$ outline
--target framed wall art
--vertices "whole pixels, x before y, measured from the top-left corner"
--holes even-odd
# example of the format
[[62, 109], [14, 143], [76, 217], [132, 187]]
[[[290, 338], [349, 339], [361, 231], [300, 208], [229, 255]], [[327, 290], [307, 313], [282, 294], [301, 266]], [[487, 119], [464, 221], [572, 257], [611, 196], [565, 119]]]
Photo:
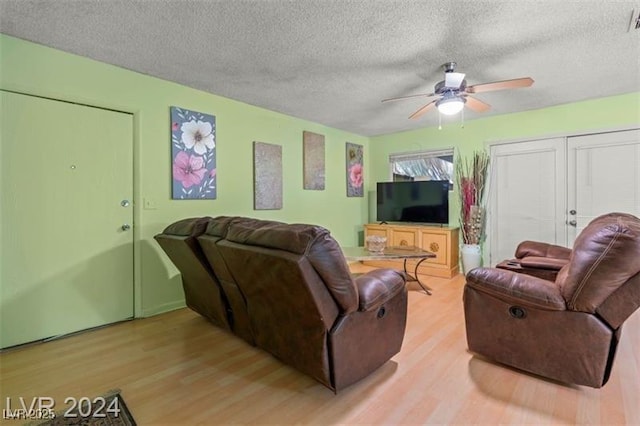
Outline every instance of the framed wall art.
[[346, 145], [346, 172], [347, 194], [348, 197], [363, 197], [364, 178], [363, 175], [363, 146], [347, 142]]
[[283, 203], [283, 185], [282, 162], [282, 147], [279, 145], [254, 141], [254, 210], [271, 210], [282, 209]]
[[172, 199], [180, 200], [189, 199], [216, 199], [217, 195], [216, 164], [216, 127], [215, 116], [172, 106], [170, 107], [171, 129], [172, 175]]
[[303, 188], [310, 190], [325, 190], [325, 140], [324, 135], [322, 135], [307, 131], [303, 131]]

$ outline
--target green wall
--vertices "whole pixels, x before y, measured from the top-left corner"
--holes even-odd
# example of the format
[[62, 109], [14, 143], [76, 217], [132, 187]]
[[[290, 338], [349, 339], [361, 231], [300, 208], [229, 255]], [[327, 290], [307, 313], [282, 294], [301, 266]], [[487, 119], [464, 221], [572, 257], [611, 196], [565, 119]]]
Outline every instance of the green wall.
[[[454, 160], [469, 155], [475, 150], [484, 149], [487, 142], [507, 141], [544, 138], [551, 136], [562, 136], [593, 131], [599, 131], [640, 126], [640, 92], [609, 97], [529, 111], [495, 116], [465, 122], [463, 129], [457, 117], [450, 121], [439, 130], [437, 126], [370, 138], [370, 177], [367, 182], [370, 190], [375, 190], [376, 181], [389, 181], [389, 154], [435, 149], [455, 148]], [[456, 187], [450, 194], [450, 226], [458, 226], [458, 203]], [[514, 93], [514, 96], [526, 95], [526, 88]]]
[[[149, 315], [184, 305], [184, 300], [178, 273], [152, 238], [170, 223], [181, 218], [194, 216], [241, 215], [292, 222], [314, 223], [327, 227], [341, 245], [357, 245], [360, 230], [368, 218], [366, 197], [346, 198], [345, 142], [364, 145], [365, 180], [369, 169], [368, 138], [249, 105], [127, 70], [6, 36], [0, 34], [0, 88], [20, 92], [130, 112], [134, 114], [135, 198], [136, 281], [137, 315]], [[171, 178], [169, 106], [178, 106], [215, 115], [217, 126], [216, 144], [217, 154], [218, 199], [212, 200], [171, 201]], [[282, 145], [284, 190], [283, 209], [270, 211], [253, 211], [253, 140]], [[325, 135], [326, 187], [324, 191], [303, 190], [302, 159], [302, 134], [306, 130]]]
[[[184, 302], [178, 272], [166, 258], [152, 238], [169, 223], [183, 217], [209, 215], [242, 215], [293, 222], [315, 223], [327, 227], [342, 245], [357, 245], [362, 225], [368, 221], [367, 190], [364, 198], [347, 198], [344, 170], [345, 141], [364, 145], [365, 182], [369, 190], [375, 190], [375, 182], [388, 180], [388, 154], [393, 153], [454, 147], [458, 158], [484, 147], [487, 141], [524, 139], [640, 125], [640, 92], [519, 113], [496, 116], [466, 122], [463, 128], [455, 121], [443, 126], [442, 131], [434, 127], [370, 138], [360, 136], [260, 108], [10, 37], [0, 34], [0, 88], [20, 92], [130, 112], [134, 114], [135, 195], [136, 283], [137, 315], [149, 315], [182, 306]], [[171, 201], [170, 194], [169, 108], [173, 105], [216, 115], [218, 199], [206, 201]], [[275, 143], [283, 146], [284, 207], [281, 211], [253, 211], [252, 141]], [[326, 191], [306, 191], [302, 189], [302, 133], [304, 129], [325, 135], [326, 151]], [[452, 193], [451, 225], [457, 224], [457, 199]]]

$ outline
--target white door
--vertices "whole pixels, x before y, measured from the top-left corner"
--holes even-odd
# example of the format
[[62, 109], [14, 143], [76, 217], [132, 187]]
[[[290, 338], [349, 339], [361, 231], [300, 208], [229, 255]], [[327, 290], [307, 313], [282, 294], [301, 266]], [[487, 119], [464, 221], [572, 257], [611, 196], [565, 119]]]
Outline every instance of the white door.
[[505, 259], [513, 258], [515, 249], [522, 240], [545, 241], [561, 245], [566, 245], [565, 213], [566, 209], [566, 150], [564, 137], [491, 146], [490, 185], [488, 223], [489, 262], [492, 266]]
[[623, 212], [640, 216], [640, 130], [629, 130], [568, 138], [568, 159], [569, 211], [568, 242], [571, 246], [577, 235], [594, 218], [602, 214], [612, 212]]
[[133, 205], [132, 116], [128, 114], [47, 99], [0, 91], [1, 118], [0, 185], [2, 193], [0, 213], [0, 344], [3, 348], [123, 320], [133, 316], [133, 231], [125, 225], [133, 226]]

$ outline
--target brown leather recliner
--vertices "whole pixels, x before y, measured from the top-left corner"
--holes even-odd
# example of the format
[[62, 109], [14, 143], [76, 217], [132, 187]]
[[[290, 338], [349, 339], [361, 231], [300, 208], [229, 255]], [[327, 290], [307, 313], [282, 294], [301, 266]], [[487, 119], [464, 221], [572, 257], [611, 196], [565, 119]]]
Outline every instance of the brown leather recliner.
[[496, 268], [505, 269], [520, 273], [526, 274], [553, 281], [556, 279], [558, 273], [569, 261], [571, 253], [571, 249], [564, 247], [547, 243], [527, 240], [520, 243], [516, 249], [515, 258], [497, 263]]
[[[336, 391], [363, 378], [385, 363], [400, 350], [405, 332], [407, 309], [407, 293], [404, 274], [390, 269], [378, 269], [353, 278], [339, 246], [326, 229], [317, 226], [298, 224], [293, 225], [247, 218], [220, 217], [208, 220], [206, 232], [198, 234], [197, 240], [210, 265], [216, 285], [220, 285], [230, 310], [231, 329], [238, 335]], [[210, 288], [213, 280], [204, 279], [198, 282], [185, 278], [185, 296], [190, 286]], [[206, 293], [201, 303], [217, 305]], [[157, 238], [159, 242], [164, 240], [161, 233]]]
[[568, 262], [552, 281], [504, 269], [476, 268], [468, 274], [463, 297], [467, 340], [470, 351], [507, 365], [562, 382], [599, 388], [607, 382], [614, 360], [623, 322], [640, 306], [640, 219], [628, 214], [612, 213], [595, 218], [580, 234], [575, 242]]

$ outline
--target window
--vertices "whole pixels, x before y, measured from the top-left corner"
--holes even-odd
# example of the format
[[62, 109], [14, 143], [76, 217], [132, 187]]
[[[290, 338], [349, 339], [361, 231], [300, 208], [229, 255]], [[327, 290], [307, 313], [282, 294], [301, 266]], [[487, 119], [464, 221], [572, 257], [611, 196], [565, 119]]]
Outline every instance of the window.
[[393, 181], [439, 180], [448, 180], [451, 188], [453, 185], [453, 159], [454, 149], [447, 149], [445, 150], [424, 151], [407, 153], [391, 154], [389, 157], [391, 177]]

